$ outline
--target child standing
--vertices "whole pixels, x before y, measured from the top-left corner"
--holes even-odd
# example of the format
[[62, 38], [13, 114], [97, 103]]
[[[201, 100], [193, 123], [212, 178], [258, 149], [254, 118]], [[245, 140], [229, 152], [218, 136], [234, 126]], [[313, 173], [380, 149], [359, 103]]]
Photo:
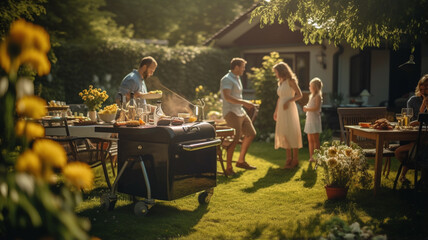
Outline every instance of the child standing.
[[302, 141], [300, 123], [297, 107], [295, 102], [302, 98], [302, 93], [298, 85], [298, 81], [295, 75], [287, 64], [283, 62], [281, 62], [272, 67], [278, 80], [278, 88], [277, 90], [278, 98], [273, 118], [276, 122], [275, 137], [275, 149], [282, 148], [286, 148], [286, 155], [287, 159], [285, 164], [284, 169], [290, 169], [295, 167], [299, 164], [298, 155], [298, 149], [302, 147]]
[[309, 97], [309, 100], [307, 105], [303, 107], [303, 111], [306, 112], [306, 121], [304, 131], [308, 137], [309, 151], [310, 157], [309, 162], [314, 162], [313, 156], [314, 150], [320, 148], [320, 143], [319, 136], [322, 131], [321, 121], [321, 117], [322, 93], [322, 89], [323, 85], [322, 81], [318, 78], [313, 78], [310, 82], [309, 88], [311, 93]]

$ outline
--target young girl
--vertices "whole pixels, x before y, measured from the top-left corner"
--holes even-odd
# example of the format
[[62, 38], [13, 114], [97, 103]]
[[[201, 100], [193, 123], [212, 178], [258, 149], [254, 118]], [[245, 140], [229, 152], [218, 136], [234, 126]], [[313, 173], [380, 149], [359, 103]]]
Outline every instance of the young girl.
[[318, 78], [313, 78], [310, 82], [309, 88], [311, 93], [309, 97], [309, 100], [307, 105], [303, 107], [303, 111], [306, 112], [306, 121], [304, 131], [308, 137], [309, 151], [310, 157], [309, 162], [314, 162], [313, 155], [314, 149], [319, 149], [320, 145], [319, 136], [322, 130], [321, 123], [321, 116], [320, 111], [321, 113], [322, 97], [322, 89], [323, 85], [322, 81]]
[[272, 67], [278, 80], [278, 86], [277, 93], [279, 97], [276, 106], [273, 118], [276, 122], [275, 137], [275, 149], [282, 148], [286, 148], [286, 155], [287, 159], [285, 164], [284, 169], [288, 169], [296, 167], [299, 163], [298, 156], [298, 149], [302, 147], [302, 141], [299, 117], [295, 101], [301, 99], [302, 93], [298, 85], [298, 81], [295, 75], [287, 64], [283, 62], [281, 62]]

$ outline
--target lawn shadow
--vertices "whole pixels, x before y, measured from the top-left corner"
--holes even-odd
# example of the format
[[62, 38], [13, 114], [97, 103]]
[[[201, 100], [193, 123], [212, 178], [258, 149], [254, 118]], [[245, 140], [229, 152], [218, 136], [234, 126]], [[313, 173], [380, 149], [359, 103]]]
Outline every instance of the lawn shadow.
[[217, 184], [228, 184], [234, 182], [234, 180], [235, 180], [241, 176], [246, 172], [244, 171], [239, 171], [234, 174], [235, 175], [230, 176], [226, 176], [222, 174], [217, 174]]
[[[200, 204], [193, 211], [179, 209], [175, 207], [163, 204], [163, 200], [158, 202], [151, 208], [146, 216], [136, 216], [133, 211], [134, 204], [132, 203], [116, 207], [111, 212], [98, 207], [86, 210], [79, 213], [80, 216], [88, 217], [92, 224], [91, 234], [102, 239], [141, 239], [141, 236], [145, 236], [144, 239], [167, 239], [190, 234], [195, 231], [194, 227], [208, 211], [208, 204]], [[105, 231], [107, 229], [114, 229], [114, 231], [109, 230]]]
[[290, 181], [291, 178], [296, 174], [299, 169], [299, 167], [297, 167], [293, 169], [289, 169], [285, 170], [286, 169], [276, 168], [270, 167], [266, 173], [265, 176], [259, 179], [255, 182], [254, 183], [252, 187], [246, 188], [241, 191], [243, 191], [247, 193], [253, 193], [262, 188], [266, 188], [276, 184], [278, 184]]
[[317, 172], [313, 167], [311, 162], [310, 164], [309, 162], [308, 167], [305, 171], [305, 169], [302, 170], [301, 177], [300, 177], [303, 182], [304, 180], [304, 182], [303, 186], [306, 188], [311, 188], [316, 184], [317, 178]]
[[[358, 222], [364, 226], [369, 226], [376, 232], [381, 233], [388, 233], [388, 239], [425, 239], [428, 234], [428, 207], [426, 203], [427, 194], [406, 189], [398, 191], [394, 191], [388, 188], [381, 188], [377, 195], [373, 197], [373, 190], [358, 190], [348, 195], [347, 199], [339, 201], [327, 200], [322, 204], [315, 206], [315, 208], [319, 207], [323, 207], [325, 212], [332, 215], [345, 214], [349, 223]], [[370, 221], [366, 222], [361, 219], [361, 210], [370, 216]]]

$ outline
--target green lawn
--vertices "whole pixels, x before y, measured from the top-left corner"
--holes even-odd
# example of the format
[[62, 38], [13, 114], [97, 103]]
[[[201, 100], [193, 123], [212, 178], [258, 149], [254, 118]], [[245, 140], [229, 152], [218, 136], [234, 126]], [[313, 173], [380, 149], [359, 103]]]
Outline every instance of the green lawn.
[[[171, 238], [190, 239], [305, 239], [318, 238], [326, 233], [321, 227], [324, 222], [333, 216], [337, 216], [349, 223], [357, 221], [363, 225], [370, 225], [377, 234], [387, 234], [388, 239], [425, 239], [428, 235], [428, 220], [426, 195], [405, 189], [393, 191], [392, 186], [398, 165], [397, 161], [393, 158], [389, 179], [382, 177], [382, 186], [378, 196], [374, 197], [372, 191], [366, 190], [350, 192], [346, 201], [328, 201], [323, 186], [321, 169], [315, 170], [309, 165], [307, 148], [300, 149], [300, 166], [294, 170], [283, 170], [278, 168], [285, 163], [285, 150], [274, 150], [272, 143], [254, 142], [246, 158], [249, 163], [257, 166], [258, 170], [248, 171], [235, 168], [237, 175], [232, 178], [227, 178], [221, 175], [217, 176], [217, 185], [209, 205], [199, 205], [196, 194], [172, 201], [157, 201], [146, 217], [138, 217], [133, 214], [133, 206], [131, 198], [126, 195], [120, 195], [114, 211], [106, 211], [100, 208], [99, 198], [107, 189], [101, 169], [96, 169], [96, 189], [84, 196], [85, 200], [77, 209], [78, 214], [90, 218], [92, 225], [91, 235], [106, 239], [167, 239]], [[412, 179], [412, 170], [407, 178]], [[239, 157], [237, 151], [233, 158]], [[373, 171], [373, 159], [370, 167]]]

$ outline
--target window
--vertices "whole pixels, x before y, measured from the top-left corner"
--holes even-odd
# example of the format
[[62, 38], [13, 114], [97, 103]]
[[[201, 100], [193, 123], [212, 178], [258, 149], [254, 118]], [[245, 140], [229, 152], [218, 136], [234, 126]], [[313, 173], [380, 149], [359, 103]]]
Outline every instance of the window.
[[[304, 91], [309, 89], [309, 52], [301, 52], [295, 53], [279, 52], [280, 56], [284, 62], [288, 64], [296, 75], [299, 81], [300, 88]], [[266, 53], [248, 53], [244, 54], [244, 58], [247, 62], [246, 68], [246, 72], [250, 72], [252, 67], [258, 67], [256, 68], [262, 67], [263, 57], [271, 54], [268, 52]], [[252, 84], [248, 79], [246, 73], [242, 77], [242, 81], [244, 89], [253, 89]]]
[[370, 92], [370, 51], [362, 51], [357, 55], [351, 57], [350, 64], [350, 97], [358, 97], [361, 92], [366, 89]]

